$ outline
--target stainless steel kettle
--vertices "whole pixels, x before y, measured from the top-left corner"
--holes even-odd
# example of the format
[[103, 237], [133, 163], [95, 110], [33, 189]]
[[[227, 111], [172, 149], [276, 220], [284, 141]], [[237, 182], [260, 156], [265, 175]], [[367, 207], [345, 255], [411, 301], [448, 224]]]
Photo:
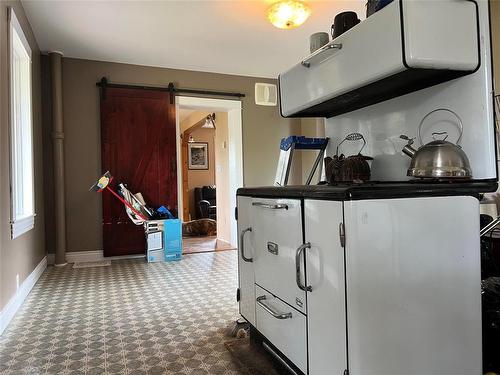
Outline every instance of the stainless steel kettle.
[[[436, 132], [432, 133], [434, 141], [421, 146], [418, 150], [412, 147], [414, 140], [402, 134], [400, 138], [408, 141], [407, 145], [401, 150], [412, 159], [406, 175], [418, 178], [449, 179], [467, 179], [472, 177], [472, 173], [469, 161], [467, 156], [460, 146], [460, 142], [463, 134], [463, 124], [459, 116], [454, 112], [448, 109], [444, 109], [440, 108], [432, 111], [425, 116], [420, 123], [418, 130], [418, 136], [421, 144], [423, 144], [421, 133], [422, 126], [427, 118], [432, 114], [439, 111], [445, 111], [454, 115], [458, 120], [458, 124], [460, 127], [460, 135], [455, 145], [445, 140], [448, 136], [447, 132]], [[444, 139], [435, 139], [440, 135], [444, 135]]]

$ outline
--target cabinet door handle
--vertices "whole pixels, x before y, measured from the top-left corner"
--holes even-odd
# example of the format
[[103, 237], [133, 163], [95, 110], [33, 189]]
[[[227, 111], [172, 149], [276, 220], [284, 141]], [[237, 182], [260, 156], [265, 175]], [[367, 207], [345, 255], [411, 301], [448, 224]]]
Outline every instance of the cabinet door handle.
[[256, 301], [259, 306], [260, 306], [267, 312], [277, 319], [287, 319], [292, 318], [292, 314], [291, 312], [285, 313], [281, 313], [277, 312], [271, 308], [271, 307], [264, 303], [265, 299], [266, 301], [266, 296], [265, 295], [257, 297]]
[[253, 258], [249, 258], [245, 257], [244, 248], [244, 238], [246, 233], [248, 232], [252, 232], [252, 228], [250, 227], [248, 227], [241, 232], [240, 237], [240, 246], [241, 256], [244, 262], [253, 262]]
[[327, 44], [316, 51], [303, 60], [301, 61], [301, 65], [307, 68], [310, 68], [312, 62], [315, 60], [319, 59], [319, 57], [325, 53], [325, 52], [333, 50], [338, 50], [342, 49], [342, 44], [340, 43], [331, 43]]
[[261, 202], [254, 202], [253, 201], [252, 206], [255, 206], [268, 209], [276, 210], [283, 209], [288, 210], [288, 205], [284, 204], [269, 204]]
[[297, 286], [302, 290], [311, 292], [313, 287], [309, 286], [303, 285], [301, 281], [300, 265], [302, 252], [306, 249], [310, 249], [312, 245], [308, 242], [299, 247], [296, 252], [296, 256], [295, 260], [296, 264], [296, 280]]

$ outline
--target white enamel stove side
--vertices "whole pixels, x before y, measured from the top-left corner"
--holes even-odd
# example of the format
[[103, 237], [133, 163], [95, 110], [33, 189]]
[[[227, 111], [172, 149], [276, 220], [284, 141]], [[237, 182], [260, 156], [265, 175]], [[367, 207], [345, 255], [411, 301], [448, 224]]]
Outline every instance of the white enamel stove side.
[[255, 312], [255, 276], [253, 259], [255, 254], [254, 247], [254, 238], [252, 226], [253, 222], [251, 215], [252, 213], [250, 197], [237, 196], [238, 217], [237, 224], [239, 236], [238, 237], [238, 262], [239, 284], [239, 300], [240, 314], [250, 323], [254, 326], [256, 325]]

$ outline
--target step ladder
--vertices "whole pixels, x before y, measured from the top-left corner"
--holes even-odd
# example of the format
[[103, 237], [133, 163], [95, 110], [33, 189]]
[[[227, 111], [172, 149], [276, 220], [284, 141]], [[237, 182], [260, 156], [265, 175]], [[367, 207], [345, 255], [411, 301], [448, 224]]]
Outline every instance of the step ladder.
[[280, 145], [280, 155], [277, 168], [274, 186], [287, 186], [293, 158], [295, 150], [306, 151], [319, 151], [310, 173], [306, 182], [306, 185], [310, 185], [312, 179], [319, 165], [320, 170], [318, 183], [321, 179], [323, 168], [323, 160], [325, 151], [328, 144], [329, 138], [310, 138], [303, 136], [291, 136], [282, 139]]

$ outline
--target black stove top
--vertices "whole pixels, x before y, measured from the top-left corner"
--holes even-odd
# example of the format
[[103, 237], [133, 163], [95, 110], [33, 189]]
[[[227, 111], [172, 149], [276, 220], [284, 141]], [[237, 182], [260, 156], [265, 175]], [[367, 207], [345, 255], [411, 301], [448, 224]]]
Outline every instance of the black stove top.
[[395, 198], [435, 196], [461, 196], [466, 195], [479, 197], [480, 193], [492, 192], [496, 191], [498, 186], [497, 181], [485, 180], [459, 181], [413, 180], [404, 182], [372, 181], [360, 183], [350, 183], [331, 185], [299, 185], [280, 187], [256, 187], [242, 188], [238, 189], [237, 195], [244, 196], [253, 196], [275, 198], [307, 198], [331, 200], [350, 200]]

